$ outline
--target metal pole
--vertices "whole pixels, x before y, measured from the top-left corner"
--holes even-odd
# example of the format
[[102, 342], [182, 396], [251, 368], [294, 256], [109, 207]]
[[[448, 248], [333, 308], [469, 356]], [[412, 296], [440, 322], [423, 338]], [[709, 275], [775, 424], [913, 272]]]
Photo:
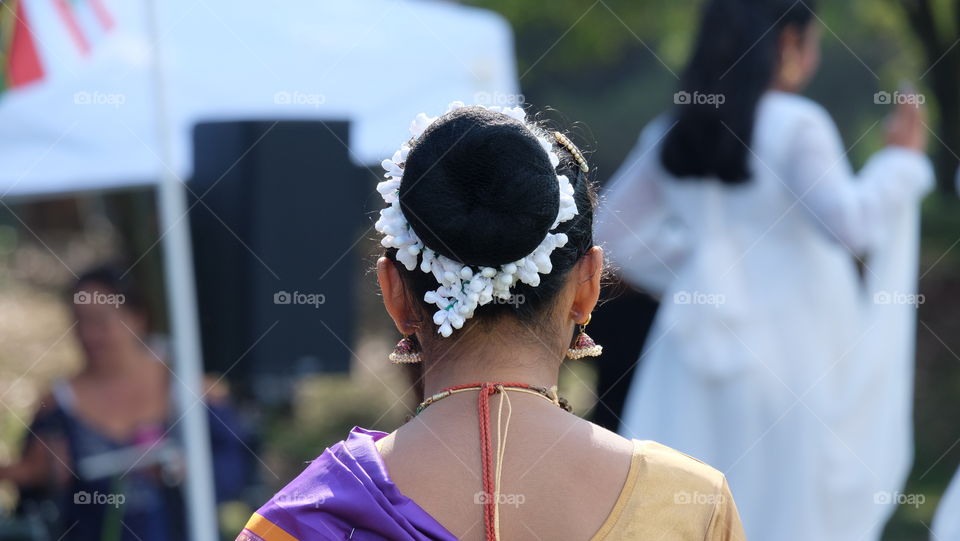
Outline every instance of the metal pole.
[[152, 70], [157, 136], [159, 156], [164, 163], [159, 170], [160, 180], [158, 191], [159, 221], [165, 234], [162, 244], [172, 343], [172, 355], [177, 406], [182, 418], [180, 422], [186, 462], [185, 497], [189, 537], [190, 541], [218, 541], [218, 529], [208, 424], [205, 405], [202, 401], [202, 361], [196, 300], [194, 269], [185, 188], [172, 170], [172, 135], [168, 115], [158, 19], [158, 1], [146, 0], [148, 30], [153, 46]]

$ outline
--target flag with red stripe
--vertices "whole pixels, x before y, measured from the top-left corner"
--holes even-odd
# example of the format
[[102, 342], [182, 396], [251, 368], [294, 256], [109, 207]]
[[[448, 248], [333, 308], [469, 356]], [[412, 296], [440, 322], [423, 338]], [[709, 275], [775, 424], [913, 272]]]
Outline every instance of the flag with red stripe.
[[41, 79], [44, 75], [44, 71], [37, 48], [35, 39], [22, 0], [0, 1], [0, 91], [10, 88], [19, 87]]
[[113, 26], [113, 20], [102, 0], [53, 0], [64, 27], [70, 36], [77, 49], [84, 55], [89, 54], [93, 44], [98, 38], [111, 30]]

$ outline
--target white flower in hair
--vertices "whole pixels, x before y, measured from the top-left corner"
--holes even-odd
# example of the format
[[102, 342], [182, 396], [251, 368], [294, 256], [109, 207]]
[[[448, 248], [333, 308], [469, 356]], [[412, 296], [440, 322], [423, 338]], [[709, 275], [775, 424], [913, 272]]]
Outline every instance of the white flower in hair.
[[[432, 274], [439, 284], [439, 288], [425, 293], [423, 301], [438, 308], [432, 319], [442, 336], [449, 337], [455, 329], [460, 329], [474, 313], [477, 307], [491, 303], [494, 299], [509, 300], [512, 289], [518, 281], [534, 287], [540, 285], [540, 277], [553, 271], [550, 256], [556, 248], [564, 246], [568, 240], [566, 234], [548, 232], [542, 242], [531, 253], [517, 261], [495, 267], [473, 267], [438, 254], [422, 243], [403, 214], [398, 194], [410, 145], [406, 143], [392, 157], [382, 161], [386, 180], [378, 184], [377, 189], [388, 206], [382, 210], [374, 228], [383, 235], [381, 243], [384, 247], [397, 249], [397, 261], [410, 271], [419, 268], [422, 272]], [[554, 139], [535, 126], [526, 122], [526, 112], [520, 107], [480, 106], [489, 110], [501, 113], [524, 123], [536, 138], [546, 153], [554, 169], [559, 166], [560, 160], [554, 149]], [[556, 175], [559, 188], [559, 203], [558, 214], [550, 230], [578, 215], [572, 184], [565, 175]], [[410, 133], [414, 141], [418, 139], [437, 118], [421, 113], [410, 123]], [[453, 102], [448, 108], [447, 112], [466, 106], [461, 102]]]

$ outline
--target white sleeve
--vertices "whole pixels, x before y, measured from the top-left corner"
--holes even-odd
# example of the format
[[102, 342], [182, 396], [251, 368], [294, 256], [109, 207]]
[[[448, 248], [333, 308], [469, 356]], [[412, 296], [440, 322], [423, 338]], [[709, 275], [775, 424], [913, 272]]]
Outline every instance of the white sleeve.
[[799, 198], [798, 205], [809, 214], [814, 223], [828, 236], [856, 254], [865, 254], [883, 241], [885, 225], [891, 216], [903, 206], [916, 204], [934, 185], [934, 173], [930, 161], [924, 154], [901, 147], [888, 147], [874, 154], [857, 175], [849, 164], [838, 129], [824, 109], [811, 109], [799, 122], [792, 141], [792, 148], [787, 149], [786, 171], [783, 180], [792, 197]]
[[931, 535], [931, 541], [942, 540], [953, 540], [960, 539], [960, 471], [953, 478], [939, 502], [933, 521]]
[[689, 235], [685, 234], [685, 229], [672, 214], [663, 197], [660, 184], [660, 142], [671, 127], [659, 118], [645, 128], [638, 143], [629, 154], [604, 191], [595, 229], [597, 240], [605, 249], [615, 268], [626, 282], [659, 297], [677, 276], [677, 271], [689, 248]]

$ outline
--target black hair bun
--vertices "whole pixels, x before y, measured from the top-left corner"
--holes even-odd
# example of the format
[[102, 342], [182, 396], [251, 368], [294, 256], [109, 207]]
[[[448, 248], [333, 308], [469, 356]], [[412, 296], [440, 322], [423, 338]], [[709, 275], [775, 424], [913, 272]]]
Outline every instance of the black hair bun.
[[462, 107], [445, 115], [433, 123], [415, 143], [408, 155], [399, 192], [400, 206], [413, 230], [427, 247], [444, 256], [467, 265], [493, 267], [516, 261], [530, 254], [542, 242], [556, 219], [559, 208], [559, 189], [555, 171], [546, 153], [534, 135], [523, 123], [504, 114], [477, 107]]

